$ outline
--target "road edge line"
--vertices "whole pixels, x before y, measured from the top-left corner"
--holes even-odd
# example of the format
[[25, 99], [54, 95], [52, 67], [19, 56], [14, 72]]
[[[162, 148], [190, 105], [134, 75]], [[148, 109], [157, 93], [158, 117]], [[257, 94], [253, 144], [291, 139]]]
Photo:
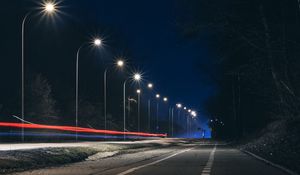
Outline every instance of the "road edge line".
[[272, 162], [255, 154], [246, 150], [242, 149], [239, 150], [257, 159], [258, 160], [262, 161], [263, 162], [276, 168], [281, 170], [282, 171], [291, 175], [299, 175], [299, 174], [295, 172], [280, 165]]

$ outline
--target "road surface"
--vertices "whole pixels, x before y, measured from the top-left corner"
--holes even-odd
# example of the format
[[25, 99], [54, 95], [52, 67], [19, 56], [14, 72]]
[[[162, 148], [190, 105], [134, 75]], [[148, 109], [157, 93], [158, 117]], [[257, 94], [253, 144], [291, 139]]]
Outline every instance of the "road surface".
[[147, 150], [140, 152], [136, 152], [119, 155], [103, 159], [93, 160], [86, 161], [62, 166], [29, 171], [18, 173], [16, 174], [29, 175], [36, 175], [40, 174], [55, 175], [117, 175], [193, 175], [271, 175], [285, 175], [286, 173], [254, 158], [238, 150], [225, 145], [192, 143], [164, 148]]

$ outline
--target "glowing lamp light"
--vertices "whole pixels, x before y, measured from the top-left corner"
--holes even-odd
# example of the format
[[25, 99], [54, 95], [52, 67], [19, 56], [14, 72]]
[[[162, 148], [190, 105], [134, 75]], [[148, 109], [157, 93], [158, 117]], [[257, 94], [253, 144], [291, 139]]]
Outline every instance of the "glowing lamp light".
[[141, 93], [141, 90], [139, 89], [138, 88], [136, 92], [139, 94]]
[[149, 83], [148, 86], [148, 88], [152, 89], [153, 88], [153, 84], [151, 83]]
[[94, 43], [96, 46], [100, 46], [102, 42], [100, 39], [96, 39], [95, 38]]
[[119, 67], [123, 67], [124, 65], [124, 61], [122, 60], [118, 60], [117, 63], [118, 68]]
[[191, 109], [188, 109], [188, 112], [191, 113]]
[[196, 115], [198, 114], [194, 111], [191, 111], [191, 115], [194, 117], [198, 116]]
[[164, 102], [167, 102], [168, 100], [167, 96], [166, 98], [165, 96], [163, 99]]
[[46, 12], [47, 12], [51, 13], [55, 11], [55, 5], [52, 3], [46, 3], [44, 6]]
[[177, 108], [182, 108], [182, 104], [178, 103], [177, 105], [176, 103]]
[[140, 81], [141, 79], [141, 75], [138, 73], [136, 73], [136, 75], [135, 73], [133, 77], [135, 81]]
[[160, 98], [160, 94], [156, 94], [156, 98]]
[[187, 110], [187, 107], [184, 107], [184, 110]]

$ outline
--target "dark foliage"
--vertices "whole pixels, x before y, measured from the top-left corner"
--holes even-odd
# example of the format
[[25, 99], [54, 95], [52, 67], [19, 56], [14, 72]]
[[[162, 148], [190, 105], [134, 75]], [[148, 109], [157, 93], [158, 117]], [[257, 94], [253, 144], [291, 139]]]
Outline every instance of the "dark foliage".
[[300, 36], [299, 32], [300, 26], [300, 8], [297, 0], [289, 1], [281, 1], [277, 0], [273, 1], [240, 1], [238, 0], [226, 1], [219, 0], [215, 1], [177, 1], [184, 10], [178, 18], [178, 25], [184, 37], [190, 39], [209, 37], [211, 46], [218, 55], [215, 61], [216, 66], [220, 67], [221, 72], [215, 80], [218, 82], [220, 89], [218, 94], [207, 103], [207, 109], [211, 116], [217, 116], [226, 123], [225, 127], [224, 135], [241, 136], [252, 133], [258, 129], [262, 128], [271, 121], [281, 119], [296, 118], [299, 113], [300, 98], [299, 97], [300, 91], [299, 76], [300, 72], [299, 49]]

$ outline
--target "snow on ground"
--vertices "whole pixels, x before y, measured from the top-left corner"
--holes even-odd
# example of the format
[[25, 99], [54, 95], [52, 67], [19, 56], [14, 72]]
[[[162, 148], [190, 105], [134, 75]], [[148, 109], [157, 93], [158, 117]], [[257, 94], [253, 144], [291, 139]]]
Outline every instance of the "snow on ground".
[[106, 157], [110, 157], [119, 154], [130, 151], [132, 152], [137, 151], [143, 148], [150, 148], [148, 149], [158, 148], [166, 146], [171, 146], [177, 144], [185, 143], [186, 141], [179, 140], [173, 139], [159, 139], [155, 140], [130, 141], [98, 142], [87, 142], [65, 143], [36, 143], [14, 144], [0, 144], [0, 174], [3, 174], [11, 172], [20, 171], [45, 167], [52, 166], [63, 165], [61, 164], [72, 163], [87, 160], [98, 160]]

